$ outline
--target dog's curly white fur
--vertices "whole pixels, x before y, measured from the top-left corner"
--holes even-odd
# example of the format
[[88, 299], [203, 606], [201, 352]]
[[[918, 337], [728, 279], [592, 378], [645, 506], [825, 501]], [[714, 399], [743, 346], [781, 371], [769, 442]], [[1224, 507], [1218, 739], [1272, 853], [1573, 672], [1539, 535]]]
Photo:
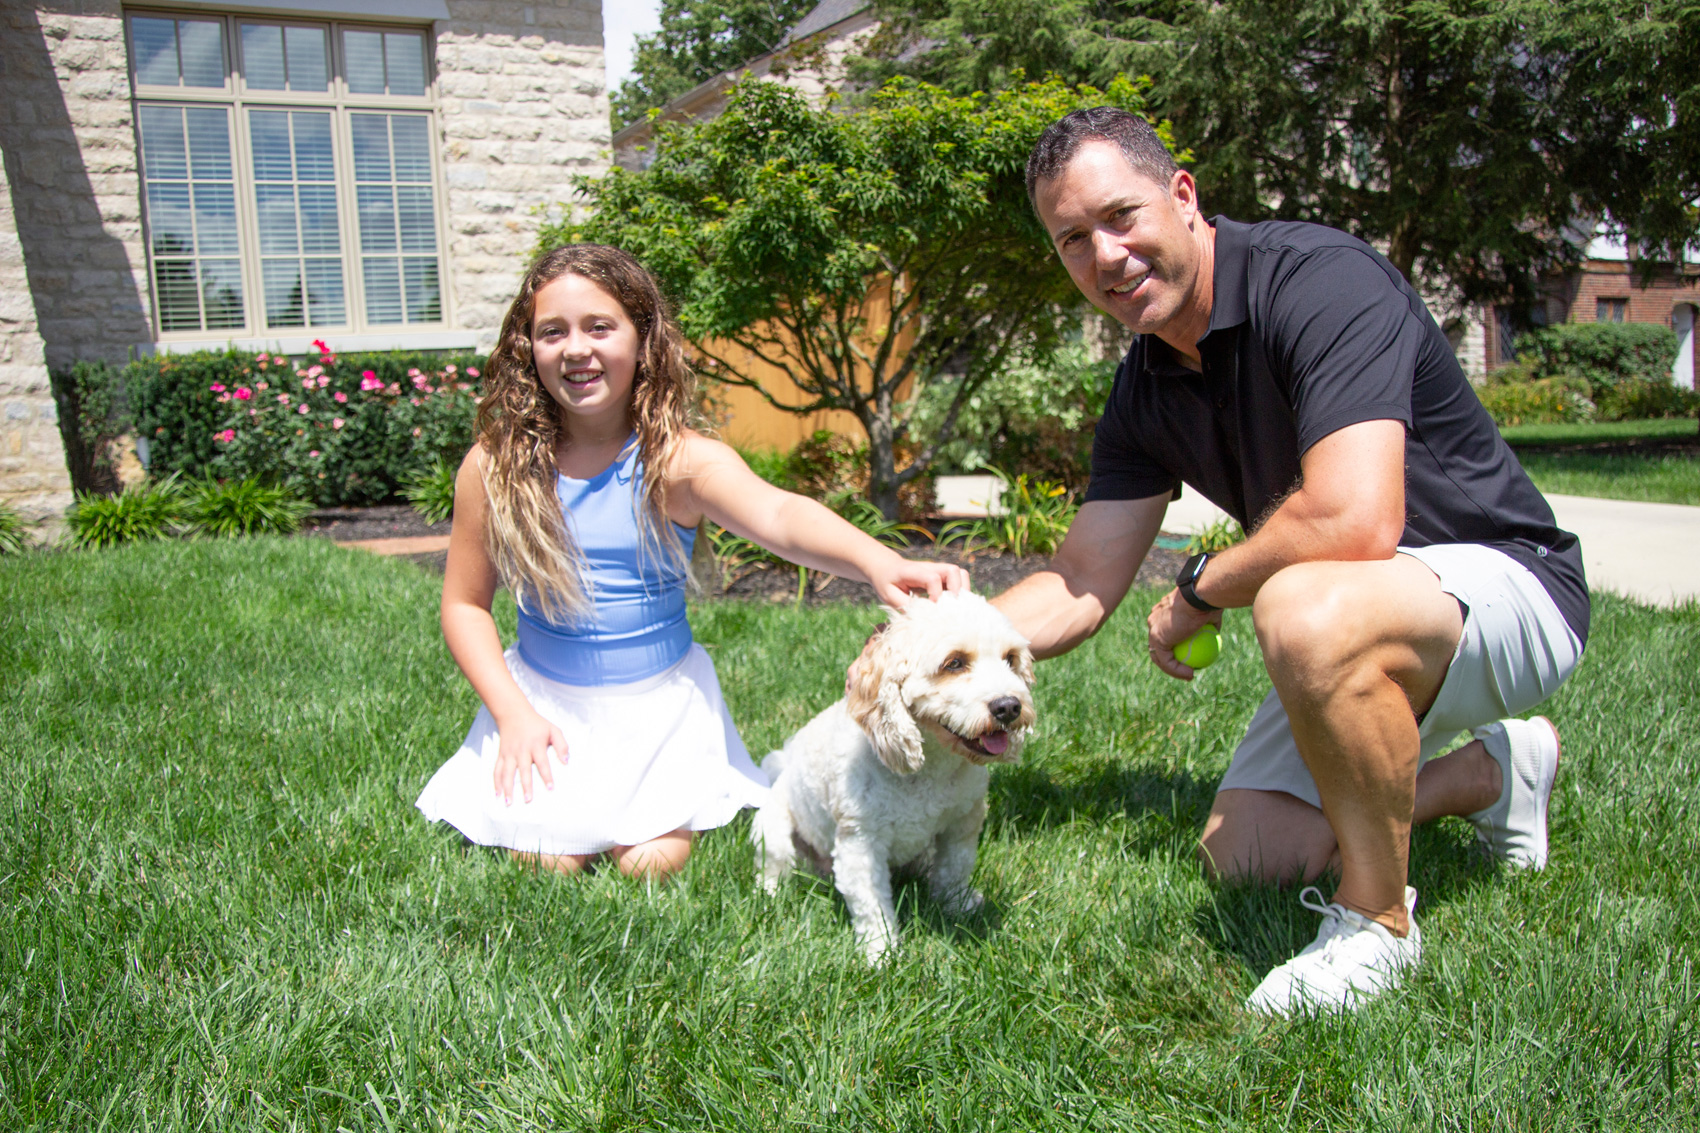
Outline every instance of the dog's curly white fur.
[[957, 912], [972, 910], [982, 899], [969, 885], [986, 808], [989, 763], [1015, 761], [1033, 722], [1033, 658], [1026, 641], [1003, 614], [973, 594], [944, 594], [937, 602], [917, 598], [877, 637], [846, 697], [822, 712], [763, 762], [774, 783], [768, 803], [757, 813], [752, 830], [761, 885], [769, 892], [799, 863], [830, 874], [846, 902], [860, 943], [870, 963], [879, 963], [896, 941], [896, 920], [892, 897], [892, 870], [925, 874], [935, 897]]

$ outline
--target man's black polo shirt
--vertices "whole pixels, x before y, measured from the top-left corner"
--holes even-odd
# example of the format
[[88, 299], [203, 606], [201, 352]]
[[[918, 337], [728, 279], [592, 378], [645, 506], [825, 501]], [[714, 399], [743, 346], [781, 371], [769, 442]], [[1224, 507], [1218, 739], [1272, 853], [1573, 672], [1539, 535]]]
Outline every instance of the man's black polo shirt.
[[1585, 642], [1591, 613], [1578, 540], [1557, 527], [1550, 507], [1528, 478], [1471, 389], [1446, 339], [1413, 289], [1387, 260], [1355, 237], [1326, 227], [1292, 222], [1243, 224], [1216, 217], [1213, 309], [1207, 333], [1198, 343], [1203, 373], [1188, 370], [1155, 335], [1137, 335], [1120, 368], [1094, 441], [1088, 500], [1142, 499], [1190, 485], [1251, 530], [1300, 482], [1300, 455], [1324, 436], [1349, 425], [1380, 418], [1406, 425], [1406, 525], [1400, 544], [1474, 543], [1495, 547], [1528, 567], [1545, 586], [1570, 627]]

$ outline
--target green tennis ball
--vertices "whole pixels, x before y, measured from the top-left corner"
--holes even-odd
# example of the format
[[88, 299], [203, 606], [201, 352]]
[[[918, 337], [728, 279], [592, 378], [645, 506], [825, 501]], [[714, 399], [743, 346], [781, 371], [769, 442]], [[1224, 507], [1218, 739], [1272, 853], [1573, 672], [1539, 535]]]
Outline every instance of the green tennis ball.
[[1204, 627], [1175, 646], [1174, 653], [1178, 660], [1196, 670], [1207, 667], [1217, 659], [1221, 650], [1220, 636], [1216, 626], [1207, 623]]

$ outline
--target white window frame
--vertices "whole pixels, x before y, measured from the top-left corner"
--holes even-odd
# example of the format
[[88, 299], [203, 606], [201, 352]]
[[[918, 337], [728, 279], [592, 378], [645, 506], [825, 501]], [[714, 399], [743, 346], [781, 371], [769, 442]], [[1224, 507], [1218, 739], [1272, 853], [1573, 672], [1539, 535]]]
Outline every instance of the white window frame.
[[[300, 16], [245, 11], [239, 7], [226, 14], [191, 8], [126, 6], [123, 13], [137, 151], [155, 349], [166, 352], [243, 342], [294, 351], [305, 349], [311, 339], [335, 336], [345, 349], [408, 345], [421, 348], [471, 346], [471, 336], [450, 330], [455, 326], [448, 246], [434, 36], [430, 25], [328, 18], [317, 12]], [[141, 106], [221, 106], [228, 111], [243, 289], [243, 327], [163, 331], [142, 156]], [[314, 324], [304, 309], [302, 326], [267, 326], [253, 158], [248, 119], [250, 109], [323, 110], [331, 112], [340, 252], [344, 281], [345, 321], [335, 324]], [[417, 114], [427, 118], [438, 282], [439, 319], [431, 322], [373, 323], [367, 317], [352, 134], [352, 115], [363, 111]], [[138, 79], [131, 21], [136, 16], [218, 22], [224, 54], [224, 88], [145, 86]], [[244, 23], [322, 27], [328, 38], [329, 87], [325, 93], [246, 89], [239, 28]], [[424, 39], [424, 96], [354, 94], [347, 87], [342, 31], [417, 32]]]

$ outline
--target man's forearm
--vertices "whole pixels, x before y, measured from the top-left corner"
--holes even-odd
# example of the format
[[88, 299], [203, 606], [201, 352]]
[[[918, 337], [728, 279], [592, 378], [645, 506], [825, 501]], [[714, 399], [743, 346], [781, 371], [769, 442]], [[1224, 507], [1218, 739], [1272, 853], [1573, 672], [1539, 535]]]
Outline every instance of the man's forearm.
[[1095, 633], [1115, 607], [1107, 609], [1094, 594], [1074, 590], [1061, 574], [1052, 569], [1030, 576], [993, 600], [993, 605], [1000, 609], [1029, 641], [1035, 658], [1043, 659], [1066, 653]]
[[1360, 561], [1390, 558], [1394, 554], [1402, 527], [1394, 531], [1388, 523], [1366, 523], [1354, 517], [1337, 515], [1317, 506], [1301, 491], [1293, 494], [1249, 540], [1212, 557], [1194, 592], [1214, 606], [1230, 608], [1249, 607], [1266, 581], [1280, 570], [1297, 563], [1319, 561]]

